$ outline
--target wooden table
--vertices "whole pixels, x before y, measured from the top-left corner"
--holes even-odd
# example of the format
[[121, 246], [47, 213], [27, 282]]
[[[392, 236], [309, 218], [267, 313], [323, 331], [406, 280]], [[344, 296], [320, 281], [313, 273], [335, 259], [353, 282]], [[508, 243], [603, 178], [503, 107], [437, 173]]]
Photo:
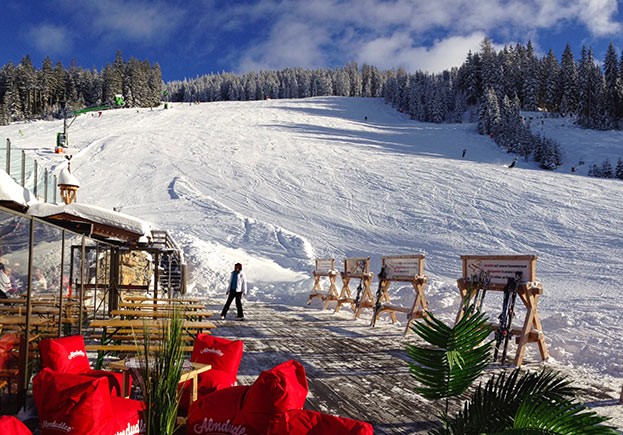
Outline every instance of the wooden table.
[[205, 309], [206, 304], [192, 303], [171, 303], [165, 302], [151, 303], [147, 302], [143, 303], [137, 302], [121, 302], [117, 305], [121, 308], [139, 309], [148, 311], [149, 310], [155, 311], [158, 310], [166, 311], [181, 310], [179, 311], [201, 310]]
[[[172, 318], [173, 314], [171, 310], [158, 311], [154, 310], [125, 309], [118, 310], [113, 310], [110, 312], [111, 316], [118, 317], [125, 319], [148, 318], [146, 319]], [[214, 316], [212, 311], [201, 310], [203, 311], [183, 311], [179, 313], [179, 316], [189, 320], [202, 321], [200, 320]]]
[[[189, 405], [198, 399], [198, 375], [211, 369], [211, 365], [191, 362], [192, 369], [183, 371], [180, 377], [179, 384], [186, 384], [187, 382], [191, 382], [192, 386]], [[130, 372], [131, 368], [128, 365], [126, 360], [118, 360], [110, 363], [110, 368], [116, 370], [122, 371], [123, 375], [121, 389], [123, 396], [128, 397], [130, 393], [129, 389], [130, 381]]]
[[[96, 367], [98, 370], [102, 366], [104, 354], [117, 351], [132, 352], [136, 352], [137, 343], [142, 344], [143, 340], [140, 336], [144, 331], [153, 332], [155, 336], [162, 332], [166, 324], [170, 322], [170, 319], [123, 319], [114, 318], [110, 319], [97, 319], [90, 322], [90, 327], [95, 328], [101, 328], [102, 332], [100, 344], [86, 346], [87, 350], [98, 351]], [[207, 321], [199, 321], [183, 320], [182, 327], [185, 333], [193, 339], [200, 333], [216, 328], [214, 323]], [[192, 351], [192, 346], [190, 346], [190, 351]], [[131, 333], [127, 333], [128, 329]]]
[[186, 304], [201, 304], [205, 307], [205, 303], [201, 299], [197, 298], [156, 298], [144, 296], [135, 295], [126, 295], [122, 297], [124, 302], [136, 302], [140, 303], [147, 302], [156, 302]]
[[[105, 330], [109, 328], [132, 328], [142, 330], [145, 325], [148, 329], [161, 328], [164, 324], [168, 322], [168, 319], [147, 320], [137, 319], [116, 319], [96, 319], [90, 322], [90, 327], [95, 328], [102, 328]], [[206, 329], [213, 329], [217, 327], [214, 323], [207, 321], [198, 322], [198, 321], [183, 320], [183, 329], [197, 333], [201, 332]]]
[[[10, 315], [8, 316], [0, 316], [0, 325], [4, 327], [5, 326], [19, 327], [23, 329], [26, 324], [26, 315]], [[30, 325], [34, 332], [38, 333], [40, 328], [53, 324], [53, 320], [48, 318], [36, 318], [30, 317]]]

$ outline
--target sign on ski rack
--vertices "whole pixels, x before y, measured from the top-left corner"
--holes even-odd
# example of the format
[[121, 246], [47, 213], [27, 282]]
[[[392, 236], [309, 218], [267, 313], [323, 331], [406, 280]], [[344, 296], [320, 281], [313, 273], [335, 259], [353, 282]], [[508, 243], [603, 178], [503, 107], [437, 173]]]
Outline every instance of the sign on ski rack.
[[[344, 268], [341, 273], [341, 277], [343, 285], [341, 292], [337, 301], [337, 305], [335, 309], [335, 313], [339, 312], [342, 304], [350, 304], [353, 311], [356, 314], [358, 306], [363, 298], [368, 299], [368, 295], [371, 295], [370, 285], [373, 276], [370, 272], [370, 257], [364, 258], [348, 258], [344, 260]], [[352, 294], [349, 285], [351, 279], [359, 279], [356, 296], [354, 298]]]
[[[457, 321], [461, 318], [467, 305], [474, 302], [480, 309], [485, 292], [490, 291], [504, 292], [503, 308], [499, 323], [492, 323], [492, 327], [496, 332], [496, 356], [504, 341], [502, 362], [504, 362], [507, 347], [510, 337], [515, 337], [517, 348], [514, 363], [515, 367], [521, 367], [527, 343], [537, 343], [542, 360], [549, 358], [538, 310], [539, 299], [543, 292], [542, 284], [536, 280], [536, 264], [537, 256], [531, 255], [462, 255], [462, 277], [456, 281], [463, 301], [457, 316]], [[521, 327], [511, 327], [512, 320], [515, 314], [514, 303], [514, 296], [518, 296], [527, 310]]]
[[[331, 258], [332, 259], [315, 259], [315, 270], [313, 271], [314, 283], [313, 289], [308, 298], [308, 305], [311, 304], [312, 300], [317, 297], [321, 299], [324, 303], [324, 309], [328, 308], [328, 303], [332, 300], [336, 300], [337, 298], [336, 278], [338, 273], [334, 266], [335, 259]], [[321, 285], [321, 277], [327, 277], [329, 281], [329, 286], [328, 291], [324, 292]]]
[[[428, 308], [427, 302], [424, 291], [425, 286], [427, 282], [427, 276], [424, 275], [424, 260], [425, 256], [421, 254], [416, 254], [412, 255], [386, 256], [382, 257], [382, 264], [377, 293], [374, 305], [374, 311], [371, 323], [371, 326], [375, 326], [376, 321], [382, 312], [388, 312], [393, 323], [397, 322], [396, 312], [401, 312], [407, 314], [407, 322], [404, 333], [406, 335], [410, 328], [411, 324], [415, 319], [423, 317]], [[391, 304], [388, 290], [392, 282], [408, 282], [412, 284], [414, 291], [414, 301], [411, 307], [405, 307]]]

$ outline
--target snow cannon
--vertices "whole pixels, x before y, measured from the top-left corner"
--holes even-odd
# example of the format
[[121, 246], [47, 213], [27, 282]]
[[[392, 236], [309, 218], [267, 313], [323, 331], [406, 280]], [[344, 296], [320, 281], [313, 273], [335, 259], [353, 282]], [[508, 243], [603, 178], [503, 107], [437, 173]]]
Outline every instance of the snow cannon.
[[54, 152], [57, 154], [63, 153], [67, 143], [67, 137], [65, 133], [58, 132], [57, 135], [56, 148], [55, 146]]

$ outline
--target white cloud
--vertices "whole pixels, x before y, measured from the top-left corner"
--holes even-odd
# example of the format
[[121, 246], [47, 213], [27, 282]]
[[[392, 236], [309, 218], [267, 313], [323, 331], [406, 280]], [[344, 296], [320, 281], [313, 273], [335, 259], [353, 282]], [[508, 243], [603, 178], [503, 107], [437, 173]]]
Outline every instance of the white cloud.
[[291, 67], [313, 68], [326, 65], [326, 61], [324, 52], [322, 47], [329, 42], [328, 35], [320, 28], [299, 22], [282, 22], [274, 26], [268, 39], [254, 46], [242, 55], [238, 68], [238, 72], [243, 72]]
[[[477, 51], [484, 36], [488, 35], [500, 46], [539, 40], [544, 31], [564, 36], [568, 28], [586, 32], [587, 38], [607, 36], [621, 30], [621, 24], [617, 22], [617, 0], [440, 0], [433, 1], [397, 0], [262, 0], [251, 2], [220, 2], [215, 0], [198, 3], [190, 2], [187, 13], [194, 21], [189, 39], [194, 52], [205, 52], [204, 56], [214, 56], [217, 52], [223, 66], [226, 59], [237, 73], [261, 69], [277, 69], [295, 66], [310, 68], [342, 65], [351, 60], [373, 64], [381, 68], [401, 66], [410, 71], [421, 70], [435, 72], [462, 64], [468, 50]], [[143, 0], [134, 4], [135, 12], [127, 5], [124, 12], [133, 17], [133, 33], [151, 38], [161, 19], [169, 14], [157, 8]], [[120, 30], [129, 26], [125, 20], [102, 12], [120, 4], [120, 0], [103, 0], [99, 17], [118, 22]], [[219, 45], [229, 49], [225, 54], [218, 51]], [[171, 27], [176, 22], [174, 18], [166, 23]]]
[[617, 0], [581, 0], [580, 3], [583, 12], [579, 17], [585, 24], [590, 31], [597, 36], [602, 36], [613, 35], [619, 33], [623, 30], [621, 22], [616, 22], [614, 18], [617, 12]]
[[435, 42], [431, 47], [415, 46], [409, 35], [404, 33], [394, 35], [388, 38], [379, 38], [364, 44], [359, 52], [358, 62], [377, 66], [382, 69], [386, 69], [402, 67], [406, 70], [411, 72], [419, 70], [435, 73], [460, 65], [465, 61], [468, 51], [476, 52], [480, 50], [480, 45], [485, 36], [483, 32], [476, 32], [467, 36], [456, 36]]
[[69, 32], [65, 27], [43, 24], [29, 30], [28, 35], [32, 44], [38, 51], [47, 55], [55, 55], [68, 53], [72, 48], [73, 46]]
[[186, 13], [181, 9], [173, 7], [168, 3], [163, 1], [145, 1], [103, 0], [82, 2], [77, 9], [74, 1], [64, 0], [65, 9], [74, 13], [77, 20], [84, 25], [83, 30], [97, 35], [107, 40], [123, 40], [152, 42], [165, 39], [173, 31], [183, 24], [182, 18]]

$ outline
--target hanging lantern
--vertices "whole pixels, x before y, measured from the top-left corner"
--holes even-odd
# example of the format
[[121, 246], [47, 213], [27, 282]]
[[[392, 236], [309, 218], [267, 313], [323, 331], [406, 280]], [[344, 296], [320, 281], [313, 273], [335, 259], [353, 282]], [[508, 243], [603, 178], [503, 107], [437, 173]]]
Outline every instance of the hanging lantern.
[[67, 168], [62, 169], [59, 175], [58, 180], [58, 186], [64, 203], [68, 205], [73, 203], [75, 201], [78, 188], [80, 187], [80, 182], [75, 176], [71, 174], [70, 164], [71, 156], [64, 156], [67, 158], [68, 162]]

